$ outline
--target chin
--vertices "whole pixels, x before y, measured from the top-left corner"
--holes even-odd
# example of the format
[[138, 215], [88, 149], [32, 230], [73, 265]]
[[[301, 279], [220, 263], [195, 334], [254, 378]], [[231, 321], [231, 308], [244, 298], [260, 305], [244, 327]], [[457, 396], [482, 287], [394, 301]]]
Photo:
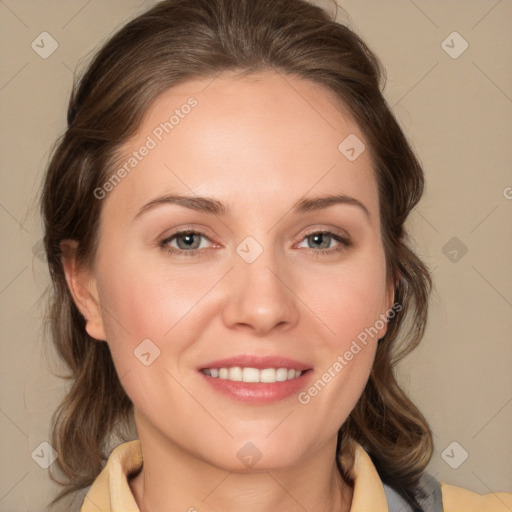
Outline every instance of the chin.
[[300, 464], [303, 459], [307, 457], [303, 443], [291, 443], [281, 439], [276, 439], [274, 443], [268, 439], [262, 439], [255, 435], [252, 441], [248, 439], [241, 441], [232, 440], [226, 444], [218, 445], [209, 452], [209, 456], [204, 459], [215, 466], [227, 471], [241, 473], [252, 473], [283, 470], [292, 468]]

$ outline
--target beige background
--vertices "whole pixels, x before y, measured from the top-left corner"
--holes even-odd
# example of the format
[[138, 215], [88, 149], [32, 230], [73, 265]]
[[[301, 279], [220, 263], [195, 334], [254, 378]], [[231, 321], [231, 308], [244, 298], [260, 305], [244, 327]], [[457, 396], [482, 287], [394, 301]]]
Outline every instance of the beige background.
[[[339, 20], [348, 22], [381, 58], [389, 74], [385, 94], [423, 164], [428, 182], [425, 197], [408, 222], [416, 249], [433, 271], [435, 285], [428, 328], [421, 346], [400, 365], [399, 379], [429, 420], [435, 436], [436, 449], [428, 469], [440, 480], [479, 492], [512, 491], [512, 147], [512, 1], [340, 0]], [[49, 417], [65, 390], [65, 383], [50, 374], [43, 357], [41, 335], [41, 296], [49, 282], [40, 250], [41, 226], [33, 205], [53, 140], [65, 129], [65, 114], [75, 68], [86, 62], [92, 51], [126, 21], [155, 2], [129, 0], [31, 1], [0, 0], [0, 26], [2, 71], [0, 78], [2, 188], [0, 194], [1, 257], [0, 294], [1, 341], [0, 376], [0, 512], [41, 511], [56, 488], [30, 454], [48, 437]], [[59, 43], [56, 52], [43, 60], [30, 45], [45, 30]], [[451, 53], [462, 50], [463, 40], [453, 36], [441, 44], [455, 30], [470, 46], [455, 59], [442, 48], [449, 44]], [[466, 450], [468, 457], [456, 470], [449, 466], [460, 462]]]

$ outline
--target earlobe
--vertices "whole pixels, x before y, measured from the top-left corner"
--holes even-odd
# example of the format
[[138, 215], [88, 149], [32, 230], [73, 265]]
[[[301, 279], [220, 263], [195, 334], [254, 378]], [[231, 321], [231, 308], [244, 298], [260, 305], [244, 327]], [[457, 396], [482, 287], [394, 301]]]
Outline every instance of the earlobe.
[[90, 269], [78, 264], [77, 255], [78, 242], [73, 240], [66, 240], [61, 243], [62, 262], [68, 287], [75, 304], [84, 318], [86, 323], [86, 330], [89, 335], [97, 340], [104, 341], [106, 340], [100, 303], [96, 285], [96, 281]]

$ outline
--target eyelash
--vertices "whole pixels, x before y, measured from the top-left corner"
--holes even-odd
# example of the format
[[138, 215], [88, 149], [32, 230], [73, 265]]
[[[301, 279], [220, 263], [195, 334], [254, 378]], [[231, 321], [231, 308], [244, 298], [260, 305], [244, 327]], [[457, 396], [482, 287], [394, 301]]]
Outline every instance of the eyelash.
[[[175, 233], [160, 242], [160, 246], [170, 254], [177, 254], [187, 256], [197, 257], [204, 254], [205, 249], [195, 249], [187, 250], [171, 248], [167, 245], [174, 239], [184, 235], [197, 235], [202, 237], [211, 242], [210, 238], [201, 232], [190, 230], [184, 230]], [[314, 235], [327, 235], [341, 243], [340, 247], [332, 249], [324, 249], [316, 250], [313, 248], [307, 248], [310, 250], [318, 257], [322, 255], [330, 255], [344, 251], [353, 245], [353, 243], [351, 239], [329, 231], [314, 231], [305, 235], [301, 240], [302, 241]]]

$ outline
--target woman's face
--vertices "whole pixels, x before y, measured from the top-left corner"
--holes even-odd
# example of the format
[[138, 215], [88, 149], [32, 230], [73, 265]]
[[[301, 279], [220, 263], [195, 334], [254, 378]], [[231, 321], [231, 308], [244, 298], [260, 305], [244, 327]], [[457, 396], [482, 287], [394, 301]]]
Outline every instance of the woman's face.
[[[226, 73], [214, 79], [189, 81], [167, 91], [151, 106], [136, 136], [121, 149], [119, 164], [112, 170], [111, 180], [94, 194], [103, 197], [98, 249], [89, 288], [99, 307], [88, 314], [88, 333], [108, 342], [123, 386], [134, 404], [139, 437], [164, 441], [201, 460], [229, 470], [240, 470], [257, 462], [257, 468], [291, 467], [324, 450], [334, 451], [337, 431], [354, 407], [367, 382], [379, 337], [386, 333], [385, 314], [392, 308], [393, 288], [386, 283], [385, 260], [381, 239], [377, 185], [363, 134], [330, 93], [315, 83], [267, 71], [239, 79]], [[340, 202], [310, 200], [342, 195], [353, 199]], [[174, 202], [175, 195], [189, 198]]]

